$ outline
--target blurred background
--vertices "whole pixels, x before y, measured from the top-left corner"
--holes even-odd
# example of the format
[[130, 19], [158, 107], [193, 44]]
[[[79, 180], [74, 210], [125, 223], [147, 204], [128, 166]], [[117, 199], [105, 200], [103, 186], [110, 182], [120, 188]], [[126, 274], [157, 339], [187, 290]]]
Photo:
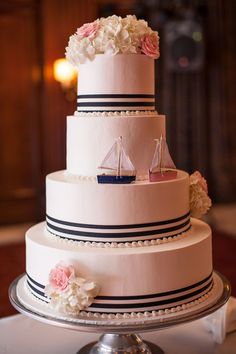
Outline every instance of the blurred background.
[[[11, 267], [1, 267], [0, 278], [4, 280], [5, 288], [0, 294], [0, 317], [12, 312], [6, 303], [7, 299], [6, 290], [11, 280], [25, 270], [24, 247], [23, 239], [25, 230], [32, 224], [45, 218], [45, 177], [48, 173], [65, 168], [66, 142], [66, 115], [73, 114], [76, 108], [75, 77], [58, 76], [57, 60], [63, 58], [69, 36], [75, 32], [78, 27], [99, 17], [115, 14], [123, 16], [133, 14], [148, 21], [151, 27], [159, 32], [161, 56], [156, 65], [156, 99], [158, 112], [166, 114], [167, 138], [173, 159], [178, 167], [191, 173], [198, 169], [208, 181], [209, 192], [214, 205], [206, 220], [213, 227], [215, 264], [232, 282], [236, 282], [234, 252], [236, 245], [236, 82], [236, 1], [231, 0], [47, 0], [1, 0], [0, 5], [0, 60], [1, 74], [0, 97], [0, 257], [1, 265], [11, 264]], [[1, 300], [6, 302], [1, 306]]]

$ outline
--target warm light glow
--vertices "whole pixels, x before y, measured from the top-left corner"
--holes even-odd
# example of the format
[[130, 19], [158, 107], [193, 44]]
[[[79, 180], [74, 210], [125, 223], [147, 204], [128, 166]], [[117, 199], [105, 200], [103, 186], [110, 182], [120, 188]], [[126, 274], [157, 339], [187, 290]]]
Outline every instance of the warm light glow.
[[53, 69], [54, 76], [55, 80], [59, 81], [62, 85], [62, 86], [67, 87], [73, 85], [73, 81], [75, 80], [77, 75], [77, 71], [74, 68], [67, 60], [62, 58], [63, 59], [58, 59], [54, 62]]
[[199, 31], [195, 31], [194, 33], [193, 31], [192, 37], [194, 41], [199, 42], [202, 40], [202, 33]]

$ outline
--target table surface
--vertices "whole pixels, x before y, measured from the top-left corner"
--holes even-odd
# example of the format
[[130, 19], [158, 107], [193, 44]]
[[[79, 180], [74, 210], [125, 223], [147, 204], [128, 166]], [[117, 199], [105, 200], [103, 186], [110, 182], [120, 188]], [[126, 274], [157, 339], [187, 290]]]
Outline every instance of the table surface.
[[[74, 354], [85, 345], [98, 339], [99, 335], [87, 333], [82, 333], [75, 331], [49, 325], [19, 314], [19, 315], [12, 316], [0, 319], [0, 354]], [[142, 338], [153, 343], [157, 344], [161, 347], [165, 354], [236, 354], [236, 332], [228, 334], [223, 344], [217, 344], [213, 341], [211, 333], [204, 329], [202, 320], [198, 320], [190, 323], [166, 329], [156, 332], [152, 332], [141, 334]]]

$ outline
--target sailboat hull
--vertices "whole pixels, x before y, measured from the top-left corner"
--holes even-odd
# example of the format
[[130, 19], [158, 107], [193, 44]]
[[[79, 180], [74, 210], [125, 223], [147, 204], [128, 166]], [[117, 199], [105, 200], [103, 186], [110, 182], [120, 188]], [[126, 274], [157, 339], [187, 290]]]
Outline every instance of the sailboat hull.
[[97, 179], [98, 183], [111, 184], [128, 184], [134, 181], [135, 181], [136, 176], [129, 176], [123, 175], [125, 176], [119, 175], [121, 176], [109, 175], [97, 175]]
[[177, 171], [175, 170], [167, 170], [163, 171], [153, 172], [149, 171], [149, 181], [152, 182], [166, 181], [169, 180], [176, 179], [177, 175]]

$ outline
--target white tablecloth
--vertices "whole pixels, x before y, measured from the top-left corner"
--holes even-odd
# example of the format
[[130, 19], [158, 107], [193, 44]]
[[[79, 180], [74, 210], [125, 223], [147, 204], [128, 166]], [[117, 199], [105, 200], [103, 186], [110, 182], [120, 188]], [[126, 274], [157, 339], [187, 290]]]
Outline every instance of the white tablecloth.
[[[23, 315], [17, 315], [0, 319], [0, 354], [74, 354], [85, 345], [98, 339], [99, 335], [87, 333], [83, 333], [58, 327], [51, 326], [29, 318]], [[157, 332], [141, 333], [142, 338], [159, 345], [166, 354], [236, 354], [236, 332], [228, 334], [223, 344], [216, 344], [213, 340], [211, 333], [205, 330], [202, 321], [200, 320], [194, 322], [163, 330]]]

